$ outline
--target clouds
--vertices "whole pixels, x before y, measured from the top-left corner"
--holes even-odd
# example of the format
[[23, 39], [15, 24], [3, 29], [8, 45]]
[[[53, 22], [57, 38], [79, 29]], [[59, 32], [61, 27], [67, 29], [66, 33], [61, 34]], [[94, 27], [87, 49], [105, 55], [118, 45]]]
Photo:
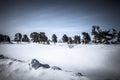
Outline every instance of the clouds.
[[[11, 28], [12, 32], [16, 31], [16, 27], [18, 30], [22, 30], [24, 25], [24, 30], [29, 31], [30, 28], [34, 30], [33, 28], [34, 28], [40, 31], [43, 27], [48, 28], [48, 30], [47, 32], [55, 30], [57, 32], [61, 33], [61, 29], [63, 29], [67, 27], [67, 29], [75, 28], [72, 30], [82, 30], [89, 31], [90, 33], [90, 29], [92, 25], [98, 25], [100, 26], [109, 28], [114, 27], [118, 29], [120, 25], [119, 20], [120, 20], [119, 17], [120, 10], [119, 9], [119, 3], [115, 0], [116, 1], [108, 0], [104, 1], [100, 0], [101, 1], [95, 0], [90, 0], [92, 1], [84, 0], [59, 0], [36, 0], [25, 0], [19, 1], [14, 0], [10, 1], [5, 1], [7, 2], [1, 1], [0, 16], [0, 27], [3, 33], [4, 32], [5, 32], [7, 28]], [[64, 31], [62, 34], [65, 33]]]

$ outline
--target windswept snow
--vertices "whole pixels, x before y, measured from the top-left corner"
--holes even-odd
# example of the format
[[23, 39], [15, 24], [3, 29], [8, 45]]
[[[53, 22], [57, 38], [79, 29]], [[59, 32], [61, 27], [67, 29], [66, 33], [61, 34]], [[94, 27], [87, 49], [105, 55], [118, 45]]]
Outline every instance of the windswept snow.
[[[120, 61], [119, 57], [116, 57], [119, 55], [120, 57], [120, 52], [119, 54], [120, 49], [120, 45], [96, 45], [92, 44], [86, 45], [74, 45], [74, 47], [73, 48], [69, 48], [67, 44], [63, 43], [57, 43], [56, 45], [52, 44], [48, 45], [38, 44], [33, 43], [27, 44], [28, 43], [23, 43], [21, 44], [0, 44], [0, 54], [2, 54], [9, 57], [21, 60], [28, 62], [32, 59], [35, 58], [41, 62], [42, 63], [46, 63], [50, 65], [51, 66], [58, 66], [63, 69], [63, 71], [59, 71], [47, 69], [43, 69], [41, 68], [37, 70], [29, 70], [29, 68], [28, 64], [24, 63], [15, 62], [14, 61], [12, 65], [8, 65], [13, 61], [8, 60], [6, 61], [7, 60], [0, 61], [0, 66], [1, 72], [0, 70], [0, 75], [6, 75], [6, 79], [2, 79], [4, 80], [7, 80], [9, 77], [9, 80], [51, 80], [82, 80], [95, 79], [100, 80], [98, 79], [114, 78], [112, 77], [119, 78], [120, 71], [119, 70], [120, 65], [119, 61]], [[86, 77], [78, 77], [74, 76], [73, 72], [81, 72]]]
[[90, 80], [86, 77], [82, 76], [76, 76], [74, 73], [70, 72], [72, 73], [68, 72], [60, 71], [48, 69], [38, 68], [40, 69], [34, 70], [35, 69], [30, 70], [28, 64], [23, 63], [14, 61], [7, 59], [9, 60], [4, 59], [2, 60], [0, 60], [0, 80]]

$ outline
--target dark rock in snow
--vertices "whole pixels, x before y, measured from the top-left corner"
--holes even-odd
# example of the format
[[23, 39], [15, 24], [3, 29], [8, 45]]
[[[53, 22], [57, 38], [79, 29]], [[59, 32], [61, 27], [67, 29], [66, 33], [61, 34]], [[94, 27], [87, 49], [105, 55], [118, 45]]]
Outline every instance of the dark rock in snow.
[[32, 59], [31, 64], [31, 65], [34, 69], [38, 69], [41, 65], [41, 64], [38, 60], [34, 59]]
[[9, 62], [9, 65], [12, 65], [13, 63], [14, 62]]
[[[40, 63], [37, 59], [32, 59], [31, 63], [28, 65], [35, 69], [36, 69], [40, 68], [38, 67], [47, 68], [45, 69], [50, 68], [49, 64], [44, 64]], [[61, 68], [56, 66], [52, 66], [51, 69], [56, 70], [63, 70]]]
[[0, 59], [4, 59], [5, 58], [3, 54], [2, 56], [0, 53]]
[[49, 68], [51, 67], [47, 64], [42, 64], [41, 67], [45, 68]]
[[77, 76], [83, 76], [83, 74], [79, 72], [74, 74]]
[[35, 69], [38, 69], [40, 67], [46, 68], [50, 68], [51, 67], [47, 64], [43, 64], [41, 63], [36, 59], [32, 59], [31, 63], [31, 67]]
[[52, 68], [50, 69], [57, 70], [63, 70], [61, 68], [56, 66], [52, 66]]

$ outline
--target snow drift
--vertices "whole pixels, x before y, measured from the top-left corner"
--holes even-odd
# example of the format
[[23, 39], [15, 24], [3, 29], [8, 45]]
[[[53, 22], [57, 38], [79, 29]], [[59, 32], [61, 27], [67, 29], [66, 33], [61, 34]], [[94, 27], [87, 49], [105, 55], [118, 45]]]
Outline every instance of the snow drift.
[[[42, 63], [46, 63], [50, 65], [51, 66], [57, 66], [61, 68], [62, 68], [63, 71], [59, 71], [55, 70], [47, 69], [40, 68], [36, 70], [32, 69], [31, 71], [29, 68], [28, 63], [22, 63], [9, 60], [0, 60], [0, 80], [43, 80], [85, 80], [89, 79], [94, 80], [104, 80], [108, 78], [112, 79], [112, 78], [116, 79], [120, 79], [119, 77], [120, 73], [119, 66], [120, 68], [120, 60], [119, 55], [120, 57], [119, 49], [120, 51], [120, 45], [97, 45], [93, 44], [83, 45], [71, 45], [75, 47], [69, 48], [67, 44], [61, 43], [57, 43], [56, 45], [52, 44], [48, 45], [38, 44], [33, 43], [27, 44], [28, 43], [23, 43], [21, 44], [0, 44], [0, 54], [2, 54], [9, 57], [28, 62], [32, 59], [34, 58], [41, 62]], [[74, 74], [78, 72], [79, 72], [83, 74], [85, 76], [79, 76], [79, 77]]]
[[73, 72], [67, 72], [58, 70], [46, 69], [45, 69], [41, 67], [36, 70], [34, 69], [30, 69], [27, 63], [23, 63], [21, 62], [15, 61], [8, 59], [0, 59], [0, 80], [90, 80], [86, 77], [82, 76], [78, 76]]

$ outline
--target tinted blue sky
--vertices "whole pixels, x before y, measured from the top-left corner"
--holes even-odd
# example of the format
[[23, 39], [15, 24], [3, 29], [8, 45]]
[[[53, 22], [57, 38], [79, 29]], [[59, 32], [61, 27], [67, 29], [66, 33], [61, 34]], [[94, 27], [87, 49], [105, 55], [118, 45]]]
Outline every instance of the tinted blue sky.
[[64, 34], [66, 34], [70, 36], [72, 36], [76, 34], [81, 36], [81, 32], [85, 31], [87, 32], [91, 32], [91, 28], [93, 25], [97, 25], [101, 26], [102, 29], [106, 29], [115, 28], [118, 30], [120, 30], [120, 9], [119, 7], [120, 3], [116, 0], [5, 0], [7, 1], [2, 0], [0, 4], [1, 5], [0, 10], [0, 33], [7, 34], [11, 35], [12, 37], [16, 32], [20, 32], [24, 34], [28, 34], [28, 35], [32, 32], [36, 31], [37, 32], [46, 32], [46, 35], [50, 36], [55, 33], [56, 35], [60, 37]]

